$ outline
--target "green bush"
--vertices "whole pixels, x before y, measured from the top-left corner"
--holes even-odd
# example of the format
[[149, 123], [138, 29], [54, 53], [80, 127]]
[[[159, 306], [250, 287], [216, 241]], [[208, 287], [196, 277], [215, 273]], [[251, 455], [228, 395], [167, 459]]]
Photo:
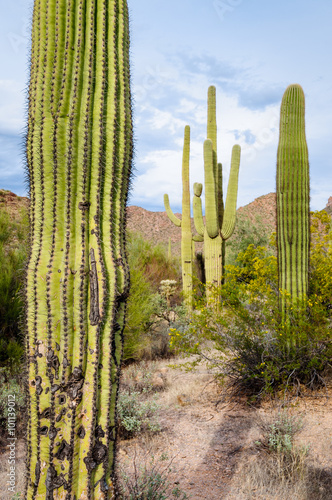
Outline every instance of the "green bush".
[[139, 363], [134, 363], [127, 367], [122, 372], [121, 387], [128, 392], [135, 391], [146, 394], [156, 392], [156, 390], [153, 386], [152, 380], [153, 382], [154, 373], [156, 370], [156, 366], [155, 362], [142, 361]]
[[156, 432], [160, 431], [160, 425], [156, 414], [160, 407], [157, 403], [154, 398], [149, 400], [143, 400], [145, 391], [140, 392], [136, 391], [131, 391], [123, 390], [119, 395], [117, 407], [118, 411], [119, 434], [126, 439], [130, 438], [139, 433], [148, 431], [151, 432]]
[[172, 331], [171, 342], [173, 347], [189, 355], [196, 355], [195, 363], [207, 360], [221, 377], [226, 377], [234, 392], [242, 391], [255, 399], [265, 394], [292, 387], [299, 391], [302, 383], [312, 388], [322, 384], [324, 370], [330, 365], [332, 356], [332, 332], [329, 320], [329, 311], [325, 306], [323, 296], [312, 293], [304, 303], [295, 303], [290, 296], [285, 296], [289, 303], [289, 316], [284, 324], [279, 311], [279, 292], [277, 282], [277, 265], [275, 256], [270, 256], [264, 248], [249, 245], [246, 251], [239, 254], [237, 266], [228, 266], [224, 285], [215, 293], [221, 297], [222, 306], [217, 310], [199, 303], [190, 324]]
[[163, 246], [154, 244], [146, 240], [138, 233], [129, 232], [127, 236], [129, 264], [132, 271], [136, 266], [141, 269], [147, 282], [151, 285], [153, 292], [158, 293], [161, 280], [166, 279], [176, 280], [181, 283], [181, 274], [179, 264], [176, 259], [168, 259], [167, 252]]
[[10, 219], [9, 214], [4, 210], [0, 210], [0, 268], [1, 268], [0, 281], [0, 364], [10, 364], [17, 363], [22, 353], [19, 348], [22, 341], [20, 330], [20, 326], [23, 309], [22, 291], [23, 285], [24, 269], [27, 256], [27, 245], [28, 223], [26, 214], [22, 212], [21, 222], [16, 222]]
[[15, 396], [16, 427], [16, 433], [20, 435], [23, 420], [25, 404], [25, 396], [24, 389], [22, 385], [22, 374], [14, 373], [6, 367], [2, 367], [0, 370], [0, 425], [4, 431], [7, 429], [8, 405], [8, 395]]
[[131, 359], [136, 360], [141, 359], [149, 344], [149, 340], [148, 333], [152, 323], [151, 318], [155, 311], [153, 298], [154, 294], [150, 285], [145, 278], [143, 271], [138, 267], [131, 267], [130, 276], [131, 286], [129, 298], [127, 304], [127, 311], [126, 324], [124, 332], [124, 361]]
[[242, 214], [238, 215], [233, 237], [226, 241], [226, 265], [238, 265], [237, 257], [239, 253], [243, 252], [247, 249], [249, 245], [253, 245], [254, 248], [262, 247], [266, 247], [269, 255], [276, 255], [276, 250], [271, 240], [271, 229], [265, 225], [262, 217], [257, 214], [253, 220]]
[[322, 303], [328, 314], [332, 309], [332, 228], [331, 218], [324, 210], [311, 213], [311, 244], [310, 267], [310, 272], [311, 278], [309, 284], [310, 290], [310, 294], [319, 296]]
[[165, 355], [165, 349], [160, 350], [156, 349], [159, 343], [155, 341], [154, 337], [151, 333], [151, 328], [156, 319], [160, 316], [161, 305], [160, 296], [158, 292], [161, 280], [176, 276], [178, 272], [175, 264], [167, 258], [165, 249], [158, 245], [153, 246], [151, 243], [145, 240], [139, 234], [130, 233], [128, 236], [128, 253], [130, 272], [130, 280], [131, 284], [130, 293], [127, 305], [127, 313], [126, 324], [124, 332], [124, 360], [141, 360], [144, 356], [151, 357], [153, 352], [154, 357]]
[[274, 451], [280, 453], [289, 453], [292, 451], [294, 444], [294, 436], [300, 431], [303, 426], [302, 420], [297, 416], [291, 416], [285, 411], [279, 413], [277, 417], [273, 422], [269, 424], [266, 430], [266, 437], [267, 445], [270, 451]]

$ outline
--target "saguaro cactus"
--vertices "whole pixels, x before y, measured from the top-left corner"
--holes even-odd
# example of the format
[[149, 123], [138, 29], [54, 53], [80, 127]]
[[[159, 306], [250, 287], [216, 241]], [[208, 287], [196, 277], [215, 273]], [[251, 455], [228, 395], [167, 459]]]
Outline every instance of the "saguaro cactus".
[[[239, 168], [241, 150], [239, 145], [233, 146], [230, 175], [225, 208], [223, 201], [222, 178], [222, 164], [217, 162], [217, 135], [216, 112], [216, 88], [212, 85], [208, 90], [208, 112], [207, 139], [204, 143], [205, 200], [205, 225], [203, 219], [201, 198], [202, 184], [194, 183], [194, 195], [193, 206], [195, 227], [198, 234], [204, 237], [206, 283], [220, 286], [221, 282], [225, 249], [224, 242], [232, 235], [235, 226]], [[207, 296], [210, 296], [209, 289], [207, 289]]]
[[[183, 291], [186, 305], [190, 308], [192, 307], [192, 295], [193, 281], [192, 277], [193, 273], [192, 256], [193, 235], [192, 235], [190, 211], [190, 196], [189, 173], [190, 143], [190, 127], [186, 125], [184, 132], [183, 161], [182, 159], [182, 218], [180, 219], [174, 214], [170, 206], [168, 194], [164, 194], [164, 203], [167, 214], [169, 218], [176, 226], [181, 227], [181, 255], [182, 273]], [[197, 240], [202, 242], [202, 238], [198, 237]]]
[[129, 280], [125, 248], [125, 211], [132, 158], [132, 129], [130, 88], [128, 14], [126, 0], [34, 0], [27, 147], [27, 161], [30, 184], [31, 247], [26, 276], [26, 343], [28, 386], [27, 472], [25, 499], [60, 499], [73, 500], [109, 499], [114, 497], [114, 468], [116, 433], [116, 410], [126, 299], [128, 294]]
[[[294, 84], [287, 88], [282, 99], [280, 115], [280, 131], [277, 158], [277, 236], [279, 283], [279, 289], [286, 290], [296, 301], [307, 294], [308, 286], [309, 246], [310, 239], [309, 222], [309, 170], [308, 151], [305, 134], [305, 100], [303, 91], [300, 85]], [[282, 313], [284, 318], [287, 309], [284, 294], [281, 298]]]

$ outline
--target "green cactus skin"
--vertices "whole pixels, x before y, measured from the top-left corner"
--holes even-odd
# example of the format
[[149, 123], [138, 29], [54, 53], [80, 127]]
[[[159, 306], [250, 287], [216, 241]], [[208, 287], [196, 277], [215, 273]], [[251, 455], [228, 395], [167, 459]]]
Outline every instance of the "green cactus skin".
[[[222, 174], [222, 164], [217, 162], [217, 135], [216, 112], [216, 88], [212, 85], [208, 90], [208, 117], [207, 134], [208, 138], [204, 143], [205, 201], [205, 226], [203, 219], [201, 198], [202, 184], [198, 183], [194, 184], [193, 210], [195, 227], [198, 234], [204, 237], [205, 270], [206, 274], [206, 283], [221, 286], [225, 256], [225, 242], [233, 233], [235, 227], [239, 169], [241, 149], [239, 145], [233, 145], [230, 175], [225, 208], [223, 201]], [[211, 295], [207, 287], [207, 295], [208, 301]]]
[[177, 227], [181, 227], [181, 254], [182, 274], [183, 292], [186, 306], [190, 309], [192, 308], [193, 273], [192, 260], [192, 237], [190, 210], [190, 195], [189, 172], [190, 146], [190, 127], [186, 125], [184, 132], [183, 161], [182, 159], [182, 216], [181, 220], [176, 217], [170, 207], [168, 194], [164, 194], [164, 201], [166, 212], [169, 218]]
[[[280, 115], [280, 129], [277, 159], [277, 227], [278, 266], [279, 274], [279, 289], [286, 290], [295, 300], [300, 299], [307, 294], [308, 288], [309, 249], [310, 237], [309, 186], [309, 170], [308, 151], [305, 134], [305, 100], [303, 91], [300, 85], [294, 84], [287, 88], [282, 99]], [[285, 297], [282, 296], [280, 305], [284, 319], [287, 311]]]
[[26, 148], [30, 187], [30, 251], [25, 284], [27, 377], [28, 381], [27, 478], [24, 498], [45, 500], [61, 499], [96, 500], [113, 498], [116, 493], [114, 470], [116, 447], [116, 407], [122, 352], [123, 333], [129, 278], [125, 247], [125, 212], [132, 159], [132, 130], [129, 61], [128, 11], [126, 0], [51, 0], [34, 0], [28, 126]]

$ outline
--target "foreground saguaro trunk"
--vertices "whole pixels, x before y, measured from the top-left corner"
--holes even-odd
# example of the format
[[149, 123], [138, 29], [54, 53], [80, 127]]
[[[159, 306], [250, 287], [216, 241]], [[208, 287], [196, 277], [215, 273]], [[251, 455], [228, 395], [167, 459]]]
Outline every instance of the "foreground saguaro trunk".
[[114, 469], [116, 434], [116, 405], [121, 361], [125, 306], [129, 285], [129, 279], [125, 248], [125, 214], [132, 155], [132, 132], [129, 63], [129, 43], [127, 1], [121, 0], [35, 0], [33, 17], [27, 146], [27, 160], [30, 184], [30, 199], [31, 246], [26, 277], [26, 338], [28, 385], [27, 473], [25, 499], [56, 499], [77, 500], [114, 498]]
[[[277, 159], [277, 234], [278, 254], [279, 288], [288, 292], [294, 301], [306, 296], [308, 289], [309, 249], [310, 236], [309, 223], [309, 170], [308, 151], [305, 133], [305, 99], [303, 91], [300, 85], [295, 84], [289, 86], [286, 90], [282, 100], [280, 116], [280, 132]], [[281, 299], [282, 317], [286, 317], [288, 300], [282, 294]]]

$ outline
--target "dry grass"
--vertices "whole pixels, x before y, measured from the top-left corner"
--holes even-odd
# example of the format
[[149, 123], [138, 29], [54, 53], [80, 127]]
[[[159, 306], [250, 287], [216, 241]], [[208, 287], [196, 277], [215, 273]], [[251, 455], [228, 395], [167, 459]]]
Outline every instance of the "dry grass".
[[[234, 485], [232, 491], [238, 500], [286, 500], [290, 499], [295, 500], [332, 500], [331, 486], [332, 474], [315, 467], [311, 460], [303, 454], [299, 453], [294, 453], [287, 460], [287, 466], [285, 463], [285, 457], [277, 456], [269, 456], [265, 455], [249, 462], [243, 466], [236, 476]], [[284, 474], [286, 466], [288, 470], [288, 474]]]
[[[292, 415], [286, 410], [281, 413], [270, 415], [264, 418], [260, 416], [256, 417], [256, 422], [262, 433], [261, 439], [255, 443], [260, 451], [240, 467], [235, 477], [232, 492], [240, 500], [283, 500], [287, 499], [298, 500], [325, 500], [332, 499], [331, 483], [332, 475], [318, 464], [310, 452], [310, 444], [296, 443], [295, 436], [302, 430], [302, 416], [292, 410]], [[279, 446], [274, 445], [278, 440]], [[283, 440], [286, 435], [287, 441]]]
[[[184, 404], [188, 404], [196, 402], [204, 396], [204, 389], [213, 379], [212, 373], [203, 366], [198, 367], [196, 371], [187, 373], [179, 368], [171, 368], [169, 360], [162, 360], [158, 361], [144, 361], [133, 364], [123, 369], [121, 384], [124, 388], [128, 388], [141, 390], [145, 387], [148, 393], [154, 390], [148, 391], [154, 378], [159, 375], [164, 379], [164, 387], [159, 396], [158, 402], [166, 407], [181, 404], [181, 399], [183, 399]], [[175, 358], [171, 361], [172, 366], [181, 362], [180, 358]]]
[[[332, 500], [332, 480], [330, 430], [330, 402], [324, 403], [320, 399], [315, 402], [306, 397], [288, 412], [298, 418], [302, 414], [305, 425], [301, 430], [294, 420], [293, 431], [294, 442], [290, 453], [278, 453], [270, 449], [267, 437], [272, 423], [276, 421], [278, 415], [269, 403], [246, 413], [245, 408], [230, 406], [215, 405], [216, 400], [225, 393], [213, 383], [213, 374], [203, 366], [198, 366], [196, 371], [189, 372], [168, 367], [170, 360], [140, 362], [123, 368], [122, 385], [136, 390], [150, 387], [155, 375], [162, 374], [165, 383], [163, 388], [148, 390], [142, 394], [142, 400], [156, 397], [160, 407], [161, 433], [142, 433], [133, 438], [119, 442], [118, 465], [119, 475], [127, 475], [130, 481], [138, 482], [139, 477], [147, 478], [151, 474], [163, 471], [169, 483], [169, 499], [173, 498], [171, 491], [176, 487], [187, 492], [189, 499], [262, 500]], [[0, 465], [0, 489], [4, 492], [7, 472], [6, 453], [3, 453]], [[23, 480], [24, 462], [20, 446], [18, 478]], [[219, 480], [214, 478], [226, 471], [228, 466], [230, 473]], [[218, 484], [224, 484], [223, 496], [219, 496]], [[313, 444], [307, 453], [302, 443]], [[170, 362], [175, 365], [183, 361], [176, 357]], [[211, 433], [212, 424], [217, 421], [218, 425], [214, 427], [217, 434]], [[163, 454], [168, 452], [168, 459], [162, 460]], [[21, 490], [22, 485], [17, 483], [17, 491]], [[199, 497], [203, 488], [206, 496]], [[241, 451], [237, 451], [237, 444], [242, 446]]]

